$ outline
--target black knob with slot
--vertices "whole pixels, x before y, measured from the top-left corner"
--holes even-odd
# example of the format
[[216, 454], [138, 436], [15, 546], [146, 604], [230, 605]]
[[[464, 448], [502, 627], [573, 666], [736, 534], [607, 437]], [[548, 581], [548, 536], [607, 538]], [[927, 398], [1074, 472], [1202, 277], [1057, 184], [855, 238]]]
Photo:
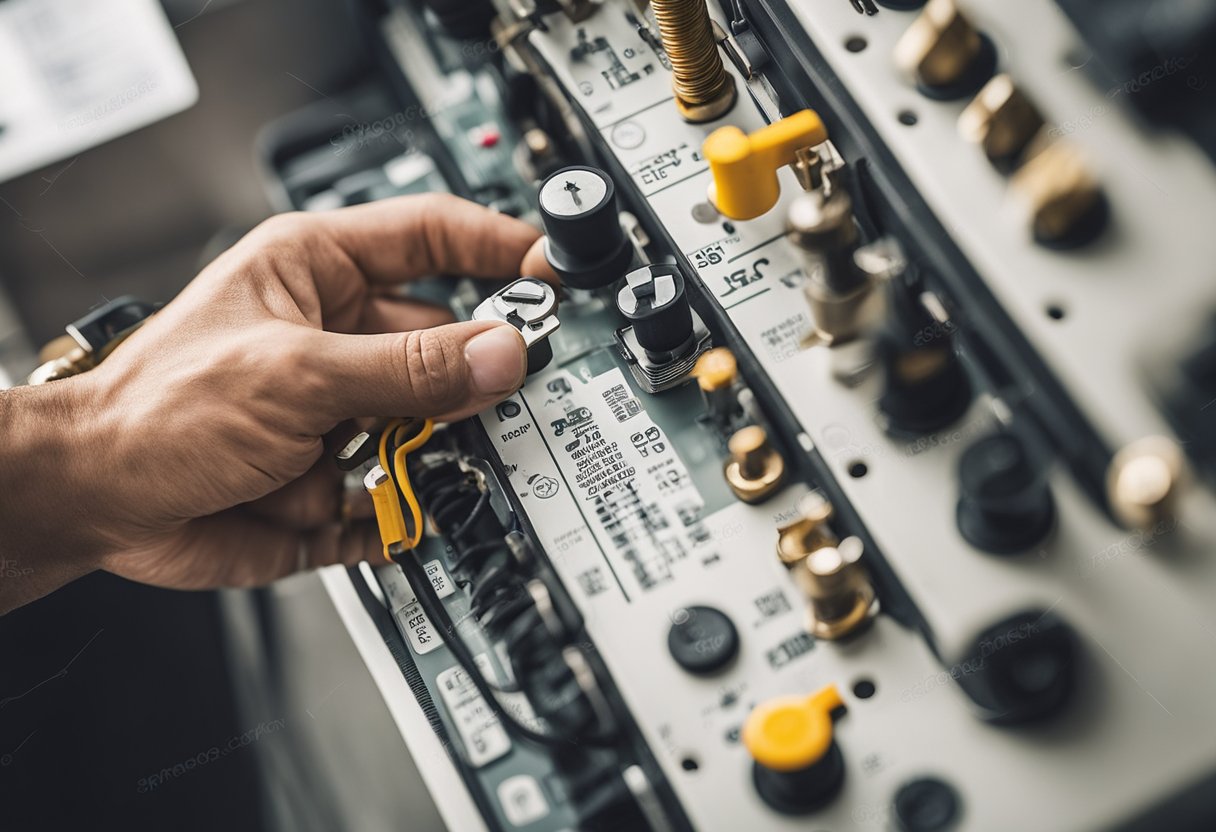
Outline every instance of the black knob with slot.
[[652, 357], [661, 360], [680, 354], [693, 338], [694, 326], [684, 278], [678, 266], [669, 264], [646, 265], [629, 273], [617, 295], [617, 306], [622, 315], [631, 323], [638, 342]]

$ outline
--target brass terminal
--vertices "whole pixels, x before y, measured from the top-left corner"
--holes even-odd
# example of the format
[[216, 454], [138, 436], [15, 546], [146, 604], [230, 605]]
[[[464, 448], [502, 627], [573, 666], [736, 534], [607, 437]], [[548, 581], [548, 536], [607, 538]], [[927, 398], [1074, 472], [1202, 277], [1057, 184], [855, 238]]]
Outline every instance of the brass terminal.
[[676, 106], [682, 118], [691, 123], [709, 122], [722, 117], [734, 106], [737, 94], [734, 78], [726, 70], [717, 46], [706, 0], [651, 0], [651, 9], [659, 29], [662, 44], [672, 68]]
[[818, 190], [801, 195], [791, 203], [786, 224], [787, 238], [802, 255], [805, 278], [804, 291], [815, 327], [811, 337], [813, 343], [840, 344], [855, 339], [881, 315], [881, 294], [873, 291], [880, 280], [859, 267], [854, 258], [860, 241], [847, 191], [837, 189], [828, 193]]
[[1044, 119], [1031, 101], [1015, 84], [1008, 74], [1003, 73], [991, 79], [963, 111], [958, 122], [959, 130], [964, 139], [980, 146], [989, 160], [1000, 168], [1010, 167], [1029, 145], [1044, 123]]
[[71, 335], [63, 334], [43, 345], [38, 354], [38, 362], [45, 363], [71, 356], [71, 360], [76, 360], [76, 355], [84, 352], [77, 342]]
[[697, 380], [698, 385], [703, 392], [708, 393], [731, 387], [737, 376], [737, 360], [731, 351], [724, 347], [717, 347], [704, 352], [695, 364], [692, 374]]
[[833, 514], [833, 508], [830, 502], [817, 491], [811, 491], [801, 499], [798, 506], [798, 518], [778, 529], [777, 553], [782, 563], [791, 568], [799, 566], [813, 551], [823, 547], [836, 545], [837, 539], [828, 524]]
[[731, 456], [724, 469], [724, 475], [730, 488], [740, 500], [749, 503], [759, 503], [773, 494], [783, 484], [785, 476], [785, 464], [783, 458], [770, 444], [765, 430], [756, 424], [742, 428], [733, 434], [728, 443]]
[[[1047, 244], [1058, 244], [1081, 233], [1085, 240], [1102, 229], [1100, 211], [1105, 202], [1100, 185], [1091, 173], [1080, 150], [1066, 141], [1052, 141], [1025, 162], [1012, 177], [1011, 186], [1027, 202], [1034, 239]], [[1099, 225], [1086, 231], [1096, 220]]]
[[737, 359], [729, 349], [724, 347], [716, 347], [702, 354], [694, 366], [692, 374], [696, 379], [710, 417], [720, 425], [727, 426], [738, 409], [734, 386], [738, 376]]
[[1175, 516], [1180, 495], [1189, 479], [1189, 473], [1181, 451], [1175, 442], [1163, 436], [1149, 436], [1132, 442], [1118, 451], [1112, 459], [1107, 472], [1108, 501], [1118, 520], [1129, 528], [1150, 529], [1158, 525], [1172, 522]]
[[808, 629], [817, 638], [831, 640], [842, 638], [869, 622], [878, 611], [878, 602], [867, 573], [860, 561], [864, 546], [858, 537], [847, 537], [836, 546], [826, 546], [813, 551], [795, 573], [797, 581], [810, 602]]
[[914, 79], [923, 93], [936, 98], [956, 98], [973, 92], [991, 76], [995, 63], [995, 52], [992, 46], [960, 11], [955, 0], [930, 0], [922, 12], [900, 38], [894, 50], [894, 59], [900, 70]]

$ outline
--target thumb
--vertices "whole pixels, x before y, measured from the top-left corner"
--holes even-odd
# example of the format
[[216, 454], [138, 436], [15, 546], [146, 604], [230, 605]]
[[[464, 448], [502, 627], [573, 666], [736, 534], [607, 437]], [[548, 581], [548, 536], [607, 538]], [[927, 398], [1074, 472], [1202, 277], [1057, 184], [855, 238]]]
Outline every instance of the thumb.
[[526, 349], [522, 336], [509, 324], [473, 320], [402, 333], [354, 336], [313, 330], [317, 342], [311, 351], [320, 371], [326, 416], [334, 421], [361, 416], [418, 416], [450, 421], [469, 416], [505, 398], [522, 386], [526, 373]]

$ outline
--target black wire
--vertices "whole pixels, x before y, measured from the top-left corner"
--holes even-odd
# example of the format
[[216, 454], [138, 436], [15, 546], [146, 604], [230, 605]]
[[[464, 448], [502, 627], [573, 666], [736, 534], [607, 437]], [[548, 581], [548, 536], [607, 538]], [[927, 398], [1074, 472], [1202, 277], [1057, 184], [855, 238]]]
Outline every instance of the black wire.
[[507, 729], [522, 739], [546, 746], [575, 745], [580, 743], [599, 744], [601, 739], [594, 737], [580, 739], [574, 736], [552, 735], [535, 731], [523, 725], [505, 710], [495, 695], [493, 689], [477, 666], [472, 654], [460, 636], [420, 561], [408, 553], [399, 542], [389, 546], [389, 555], [402, 569], [424, 613], [432, 622], [440, 633], [445, 635], [444, 642], [473, 682], [479, 693]]
[[[400, 563], [409, 583], [420, 582], [415, 591], [423, 610], [443, 635], [456, 658], [495, 713], [513, 733], [529, 741], [554, 747], [573, 741], [596, 747], [616, 744], [606, 733], [580, 737], [583, 728], [596, 723], [593, 707], [578, 707], [580, 719], [573, 720], [562, 709], [538, 709], [546, 723], [560, 729], [546, 734], [526, 727], [504, 712], [491, 691], [529, 690], [528, 680], [538, 671], [547, 686], [555, 683], [550, 670], [557, 669], [567, 680], [560, 687], [586, 698], [561, 655], [565, 642], [548, 630], [522, 580], [513, 568], [514, 562], [496, 517], [492, 523], [483, 522], [491, 506], [489, 491], [481, 488], [451, 453], [440, 452], [428, 458], [414, 457], [413, 485], [425, 510], [452, 545], [448, 563], [455, 581], [464, 584], [470, 600], [470, 611], [489, 639], [505, 643], [520, 682], [519, 687], [499, 687], [489, 680], [472, 659], [472, 651], [459, 633], [417, 559], [406, 555]], [[473, 535], [490, 536], [489, 540], [477, 540]]]
[[450, 563], [450, 568], [454, 571], [460, 570], [467, 565], [470, 560], [483, 553], [492, 553], [501, 547], [501, 542], [496, 540], [482, 541], [471, 545], [458, 554]]
[[488, 508], [490, 499], [490, 494], [488, 490], [481, 494], [469, 515], [461, 524], [449, 533], [452, 538], [457, 538], [461, 537], [473, 528], [474, 524], [482, 513]]

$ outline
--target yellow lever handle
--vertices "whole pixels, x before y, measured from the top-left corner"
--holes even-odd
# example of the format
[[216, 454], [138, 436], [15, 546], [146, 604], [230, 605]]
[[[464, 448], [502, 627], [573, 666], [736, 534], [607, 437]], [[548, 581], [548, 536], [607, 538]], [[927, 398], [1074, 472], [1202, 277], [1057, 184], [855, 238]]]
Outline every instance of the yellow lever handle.
[[806, 109], [768, 125], [749, 135], [736, 126], [722, 127], [710, 134], [703, 144], [702, 151], [709, 164], [713, 178], [709, 191], [709, 199], [724, 216], [739, 220], [752, 219], [765, 213], [775, 205], [779, 196], [778, 168], [793, 163], [797, 150], [819, 144], [827, 139], [827, 131], [817, 113]]
[[822, 759], [831, 745], [833, 736], [832, 711], [843, 706], [844, 702], [835, 686], [829, 685], [809, 696], [786, 696], [774, 698], [760, 704], [749, 715], [742, 728], [743, 743], [756, 762], [765, 767], [779, 771], [794, 771], [808, 767]]

